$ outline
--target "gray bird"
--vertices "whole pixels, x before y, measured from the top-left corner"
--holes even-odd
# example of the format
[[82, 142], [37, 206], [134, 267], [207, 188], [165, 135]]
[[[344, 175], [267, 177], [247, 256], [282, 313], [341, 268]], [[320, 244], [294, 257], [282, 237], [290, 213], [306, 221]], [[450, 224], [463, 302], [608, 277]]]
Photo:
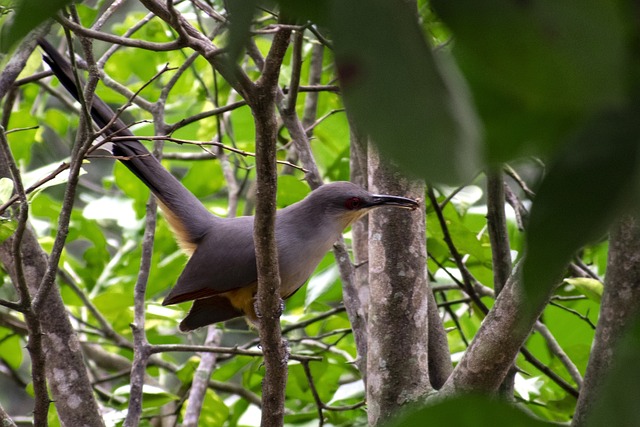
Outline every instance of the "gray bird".
[[[180, 323], [180, 331], [188, 331], [204, 326], [242, 316], [254, 323], [259, 322], [253, 305], [257, 289], [257, 272], [253, 234], [254, 217], [222, 218], [214, 215], [149, 153], [122, 121], [118, 119], [109, 128], [112, 133], [121, 136], [131, 136], [132, 140], [120, 141], [113, 144], [112, 153], [151, 190], [170, 225], [181, 248], [190, 257], [176, 284], [163, 301], [163, 306], [194, 300], [187, 317]], [[346, 227], [373, 209], [384, 206], [414, 209], [420, 206], [415, 200], [402, 197], [372, 194], [351, 182], [336, 182], [322, 185], [301, 201], [277, 211], [275, 230], [281, 282], [281, 299], [287, 299], [303, 285]], [[45, 53], [44, 60], [71, 95], [78, 99], [78, 91], [69, 61], [45, 40], [40, 39], [39, 43]], [[106, 103], [94, 96], [91, 111], [93, 119], [101, 129], [110, 123], [115, 114]]]

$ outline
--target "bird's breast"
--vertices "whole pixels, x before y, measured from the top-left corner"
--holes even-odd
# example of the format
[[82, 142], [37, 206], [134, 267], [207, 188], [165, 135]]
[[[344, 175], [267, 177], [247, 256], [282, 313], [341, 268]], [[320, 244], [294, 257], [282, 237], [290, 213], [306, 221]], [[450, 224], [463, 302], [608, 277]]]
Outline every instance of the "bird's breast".
[[282, 243], [278, 239], [278, 251], [281, 282], [281, 295], [286, 298], [291, 295], [301, 287], [312, 274], [325, 255], [331, 248], [341, 234], [337, 233], [321, 233], [311, 234], [302, 233], [295, 235], [289, 233], [286, 244]]

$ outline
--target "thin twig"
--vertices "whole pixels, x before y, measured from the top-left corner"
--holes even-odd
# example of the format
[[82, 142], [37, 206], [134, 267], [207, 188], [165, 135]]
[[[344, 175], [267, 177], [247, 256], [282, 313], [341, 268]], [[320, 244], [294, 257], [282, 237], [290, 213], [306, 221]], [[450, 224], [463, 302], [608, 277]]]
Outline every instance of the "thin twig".
[[534, 326], [534, 328], [545, 340], [550, 350], [560, 361], [565, 367], [570, 376], [577, 385], [579, 390], [582, 387], [583, 379], [577, 367], [562, 348], [557, 341], [547, 326], [538, 320]]
[[484, 314], [488, 313], [488, 307], [481, 301], [474, 288], [474, 285], [477, 281], [470, 272], [463, 261], [462, 257], [456, 247], [449, 232], [448, 226], [441, 208], [431, 187], [429, 187], [427, 191], [428, 196], [435, 211], [443, 234], [443, 238], [462, 276], [465, 290], [474, 303]]
[[[150, 348], [150, 353], [153, 354], [167, 352], [209, 352], [221, 354], [241, 355], [245, 356], [262, 357], [265, 355], [262, 351], [254, 350], [248, 350], [236, 347], [219, 347], [211, 346], [193, 345], [171, 344], [163, 344], [159, 345], [152, 345]], [[295, 354], [290, 354], [289, 359], [301, 362], [304, 361], [319, 361], [324, 360], [320, 357]]]
[[[202, 147], [211, 146], [218, 147], [223, 149], [245, 157], [256, 157], [255, 153], [250, 152], [231, 147], [216, 141], [199, 141], [182, 139], [158, 135], [160, 136], [136, 136], [135, 139], [153, 141], [161, 140], [173, 142], [180, 144], [187, 144]], [[285, 161], [276, 161], [280, 164], [295, 168], [303, 172], [307, 171], [303, 168]], [[119, 136], [111, 137], [112, 142], [127, 141], [132, 139], [131, 137]]]
[[574, 315], [586, 322], [594, 331], [596, 329], [596, 325], [589, 319], [588, 315], [584, 315], [575, 310], [550, 300], [549, 305], [551, 305], [557, 307]]
[[529, 188], [527, 184], [511, 166], [505, 164], [504, 169], [505, 173], [513, 179], [520, 187], [527, 196], [531, 199], [535, 199], [535, 193]]
[[64, 17], [59, 15], [56, 18], [62, 25], [77, 34], [88, 37], [95, 40], [99, 40], [119, 45], [144, 49], [158, 52], [163, 51], [169, 51], [181, 49], [186, 46], [185, 41], [179, 38], [171, 42], [163, 43], [153, 43], [138, 39], [134, 39], [123, 37], [86, 28], [69, 20]]

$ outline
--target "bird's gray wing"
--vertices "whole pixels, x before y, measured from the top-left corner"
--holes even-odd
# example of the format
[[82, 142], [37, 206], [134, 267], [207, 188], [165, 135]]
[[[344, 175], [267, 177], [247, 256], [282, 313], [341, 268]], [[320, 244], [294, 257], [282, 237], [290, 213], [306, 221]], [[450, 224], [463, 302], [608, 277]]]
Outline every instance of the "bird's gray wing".
[[205, 298], [232, 290], [256, 284], [257, 274], [253, 236], [253, 217], [242, 217], [225, 221], [223, 226], [212, 228], [198, 244], [196, 249], [179, 278], [176, 284], [164, 301], [163, 305], [173, 304], [196, 299]]

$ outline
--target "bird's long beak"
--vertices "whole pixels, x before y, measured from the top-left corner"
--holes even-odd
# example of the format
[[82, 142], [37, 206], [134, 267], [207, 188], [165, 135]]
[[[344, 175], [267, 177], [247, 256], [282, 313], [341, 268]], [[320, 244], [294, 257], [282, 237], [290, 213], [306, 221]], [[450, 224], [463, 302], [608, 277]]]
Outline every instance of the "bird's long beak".
[[382, 195], [373, 195], [373, 199], [370, 205], [371, 207], [386, 206], [390, 206], [397, 207], [414, 210], [420, 206], [418, 202], [415, 200], [403, 197], [396, 196]]

